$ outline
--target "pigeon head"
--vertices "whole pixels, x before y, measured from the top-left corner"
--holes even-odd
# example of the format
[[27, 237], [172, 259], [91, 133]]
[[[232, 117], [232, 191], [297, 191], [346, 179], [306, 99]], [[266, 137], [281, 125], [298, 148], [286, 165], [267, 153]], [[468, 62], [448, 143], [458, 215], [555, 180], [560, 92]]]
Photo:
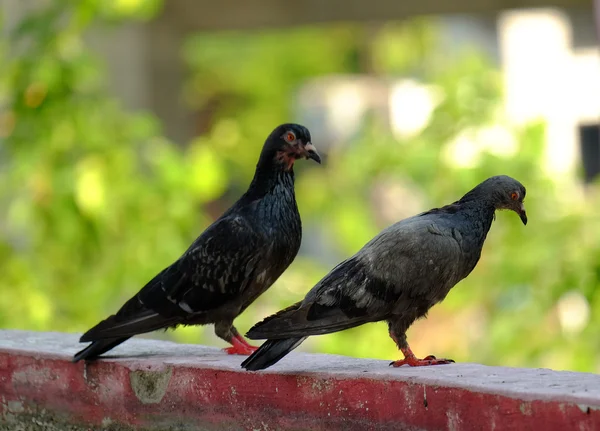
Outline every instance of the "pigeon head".
[[289, 123], [278, 126], [268, 137], [264, 145], [261, 158], [265, 157], [270, 158], [287, 171], [291, 170], [296, 159], [311, 159], [321, 164], [321, 159], [314, 146], [311, 141], [311, 136], [309, 130], [305, 127], [298, 124]]
[[526, 194], [526, 189], [520, 182], [511, 177], [504, 175], [489, 178], [480, 184], [465, 196], [465, 198], [470, 195], [485, 199], [491, 203], [497, 211], [506, 209], [511, 210], [517, 213], [525, 226], [527, 223], [527, 217], [523, 201]]

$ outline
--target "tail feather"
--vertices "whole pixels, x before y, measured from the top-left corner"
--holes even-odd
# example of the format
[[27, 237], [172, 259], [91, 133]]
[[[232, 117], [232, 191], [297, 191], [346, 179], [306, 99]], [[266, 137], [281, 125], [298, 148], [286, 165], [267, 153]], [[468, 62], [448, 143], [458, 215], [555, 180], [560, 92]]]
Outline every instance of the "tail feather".
[[241, 366], [249, 371], [255, 371], [267, 368], [275, 364], [294, 349], [300, 345], [307, 337], [301, 337], [299, 338], [280, 339], [274, 340], [268, 340], [264, 343], [250, 356], [242, 362]]
[[283, 335], [282, 332], [287, 332], [291, 330], [296, 330], [301, 326], [305, 326], [302, 324], [306, 319], [306, 309], [301, 309], [302, 303], [298, 302], [272, 315], [265, 318], [261, 321], [257, 323], [247, 332], [246, 336], [251, 339], [269, 339], [273, 338], [280, 339], [289, 338], [290, 336]]
[[92, 342], [92, 344], [76, 354], [73, 359], [74, 362], [84, 359], [88, 360], [93, 359], [115, 347], [135, 335], [149, 332], [171, 326], [175, 326], [178, 322], [178, 318], [165, 318], [154, 311], [146, 308], [136, 295], [124, 304], [118, 312], [102, 321], [81, 336], [80, 342]]
[[80, 360], [91, 360], [95, 359], [100, 355], [110, 350], [130, 338], [131, 337], [124, 337], [118, 338], [106, 339], [95, 341], [84, 349], [80, 351], [74, 355], [73, 362], [77, 362]]
[[307, 304], [297, 303], [268, 317], [256, 324], [247, 332], [246, 336], [251, 339], [284, 339], [327, 334], [355, 327], [371, 321], [364, 316], [350, 318], [340, 309], [336, 307], [325, 308], [315, 313], [314, 304]]
[[104, 320], [89, 330], [80, 338], [80, 342], [86, 342], [104, 339], [110, 339], [124, 337], [130, 337], [139, 334], [145, 333], [164, 328], [176, 323], [175, 319], [166, 319], [151, 310], [145, 310], [132, 316], [125, 317], [117, 315], [113, 315]]

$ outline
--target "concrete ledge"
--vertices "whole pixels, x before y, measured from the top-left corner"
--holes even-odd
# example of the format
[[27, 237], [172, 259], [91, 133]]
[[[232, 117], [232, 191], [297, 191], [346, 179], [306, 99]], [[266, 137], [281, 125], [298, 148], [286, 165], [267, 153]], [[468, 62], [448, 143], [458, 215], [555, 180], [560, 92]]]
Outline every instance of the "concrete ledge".
[[354, 359], [340, 356], [294, 353], [268, 371], [253, 373], [238, 368], [243, 357], [231, 357], [214, 348], [138, 339], [131, 340], [113, 352], [119, 356], [87, 364], [70, 362], [71, 357], [80, 347], [75, 334], [0, 331], [0, 430], [244, 430], [544, 430], [600, 430], [600, 376], [593, 374], [461, 364], [423, 368], [390, 368], [387, 361]]

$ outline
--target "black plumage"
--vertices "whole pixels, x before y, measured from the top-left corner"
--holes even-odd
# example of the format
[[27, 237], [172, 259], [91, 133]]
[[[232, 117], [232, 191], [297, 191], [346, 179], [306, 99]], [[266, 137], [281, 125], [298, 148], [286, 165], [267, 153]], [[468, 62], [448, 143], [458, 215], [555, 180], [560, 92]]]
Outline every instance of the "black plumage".
[[228, 210], [202, 233], [179, 259], [163, 270], [149, 282], [114, 315], [109, 317], [85, 333], [79, 341], [93, 343], [74, 356], [74, 360], [93, 359], [135, 335], [165, 328], [187, 325], [215, 324], [215, 334], [234, 346], [226, 349], [228, 353], [248, 354], [256, 349], [244, 340], [233, 325], [234, 319], [261, 294], [270, 287], [293, 261], [300, 247], [302, 230], [294, 192], [293, 162], [300, 158], [310, 158], [320, 163], [320, 158], [311, 142], [310, 132], [304, 127], [296, 124], [285, 124], [276, 128], [268, 137], [261, 152], [254, 177], [246, 193]]
[[242, 367], [251, 370], [260, 370], [273, 365], [310, 336], [330, 333], [358, 326], [369, 322], [388, 321], [390, 335], [404, 355], [406, 359], [393, 362], [394, 366], [408, 365], [417, 366], [449, 363], [453, 361], [429, 356], [421, 360], [415, 357], [406, 341], [406, 331], [415, 320], [424, 316], [432, 306], [444, 299], [454, 285], [469, 275], [478, 262], [486, 236], [494, 219], [496, 210], [509, 209], [518, 213], [523, 223], [528, 223], [523, 202], [527, 190], [517, 181], [507, 176], [495, 176], [484, 181], [455, 203], [428, 211], [396, 223], [381, 232], [353, 256], [338, 265], [310, 290], [303, 300], [255, 325], [246, 336], [252, 339], [268, 339], [261, 347], [242, 363]]

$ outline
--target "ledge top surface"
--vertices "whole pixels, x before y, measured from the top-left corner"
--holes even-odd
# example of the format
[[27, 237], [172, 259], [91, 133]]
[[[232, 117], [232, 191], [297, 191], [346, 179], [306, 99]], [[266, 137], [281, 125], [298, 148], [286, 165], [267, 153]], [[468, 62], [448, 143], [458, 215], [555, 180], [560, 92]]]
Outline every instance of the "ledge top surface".
[[[389, 361], [351, 358], [346, 356], [293, 352], [268, 370], [257, 372], [263, 374], [298, 375], [317, 378], [348, 379], [368, 379], [396, 381], [435, 386], [460, 388], [476, 392], [483, 392], [530, 400], [555, 400], [576, 402], [600, 407], [600, 375], [589, 373], [524, 368], [496, 367], [467, 363], [412, 368], [408, 367], [395, 368], [389, 367]], [[133, 338], [115, 349], [101, 360], [115, 362], [132, 369], [160, 369], [166, 367], [184, 367], [217, 369], [245, 374], [251, 374], [239, 367], [244, 357], [235, 355], [227, 355], [216, 347], [183, 344], [147, 339]], [[72, 355], [86, 345], [78, 342], [79, 334], [48, 332], [36, 332], [16, 330], [0, 330], [0, 354], [13, 352], [38, 358], [71, 360]], [[81, 362], [72, 366], [83, 366]]]

